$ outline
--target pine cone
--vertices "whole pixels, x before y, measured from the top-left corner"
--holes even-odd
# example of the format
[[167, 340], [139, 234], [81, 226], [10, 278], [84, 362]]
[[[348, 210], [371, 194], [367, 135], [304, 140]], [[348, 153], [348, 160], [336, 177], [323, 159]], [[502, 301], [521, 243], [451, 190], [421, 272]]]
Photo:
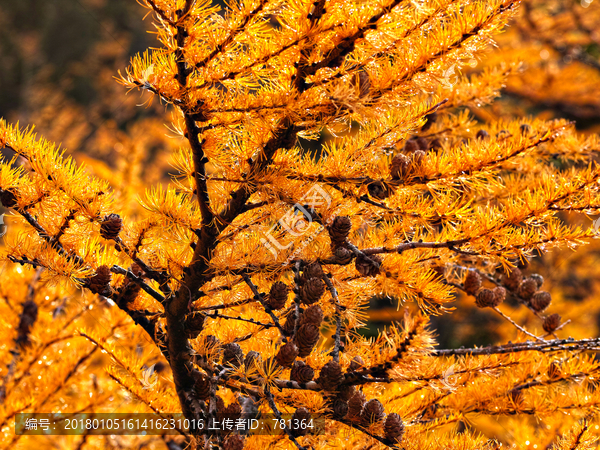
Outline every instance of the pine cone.
[[224, 346], [223, 356], [222, 363], [225, 366], [233, 366], [237, 368], [241, 365], [244, 360], [243, 352], [239, 344], [235, 343], [229, 343]]
[[319, 328], [312, 323], [308, 323], [300, 326], [297, 333], [295, 337], [295, 341], [298, 347], [299, 352], [298, 355], [299, 357], [303, 358], [309, 355], [312, 351], [318, 341], [320, 337]]
[[499, 286], [493, 289], [495, 306], [497, 306], [503, 302], [505, 302], [504, 301], [506, 297], [506, 289], [502, 287]]
[[204, 400], [208, 399], [210, 394], [210, 383], [209, 379], [199, 372], [197, 371], [193, 373], [193, 377], [195, 382], [194, 389], [199, 399]]
[[312, 278], [323, 278], [324, 274], [324, 273], [320, 264], [316, 262], [312, 262], [304, 267], [303, 272], [303, 276], [305, 280], [308, 280]]
[[548, 333], [550, 333], [557, 329], [560, 324], [561, 318], [562, 317], [558, 314], [554, 314], [547, 316], [544, 318], [543, 325], [543, 329]]
[[542, 286], [544, 282], [544, 277], [539, 274], [532, 274], [529, 278], [534, 280], [536, 282], [537, 286], [537, 287], [539, 290]]
[[[303, 420], [305, 424], [310, 421], [311, 417], [310, 411], [306, 408], [302, 407], [296, 410], [292, 416], [292, 423], [299, 423], [301, 424]], [[301, 436], [308, 434], [310, 428], [306, 427], [306, 428], [299, 427], [290, 430], [296, 437]]]
[[361, 420], [367, 423], [371, 424], [381, 422], [385, 417], [385, 411], [383, 406], [378, 399], [372, 399], [365, 404], [362, 411], [361, 416]]
[[17, 203], [17, 199], [15, 195], [12, 191], [8, 190], [3, 190], [0, 194], [0, 201], [2, 205], [6, 208], [10, 208], [14, 207]]
[[381, 181], [376, 181], [370, 182], [367, 186], [368, 191], [370, 196], [377, 199], [382, 200], [386, 199], [388, 197], [392, 194], [392, 189], [388, 185]]
[[340, 398], [336, 398], [333, 402], [332, 409], [334, 418], [342, 419], [347, 415], [348, 411], [348, 403]]
[[223, 446], [223, 450], [243, 450], [245, 443], [245, 437], [240, 435], [234, 434], [230, 434], [224, 439]]
[[490, 137], [489, 133], [485, 130], [481, 129], [476, 134], [476, 139], [480, 140], [484, 140], [489, 138]]
[[188, 339], [195, 339], [200, 333], [203, 329], [205, 319], [205, 315], [199, 312], [194, 312], [187, 315], [185, 319], [185, 327]]
[[419, 150], [423, 150], [421, 151], [427, 150], [428, 146], [428, 140], [421, 136], [420, 135], [417, 139], [416, 137], [416, 142], [418, 149]]
[[[415, 151], [412, 156], [412, 161], [411, 163], [412, 169], [414, 172], [414, 169], [422, 166], [424, 161], [426, 158], [426, 152], [421, 149], [416, 151]], [[418, 144], [422, 146], [424, 145], [424, 149], [428, 148], [427, 147], [427, 142], [425, 141], [424, 143]]]
[[325, 292], [325, 284], [323, 280], [319, 278], [309, 278], [306, 282], [301, 289], [301, 294], [300, 298], [302, 303], [310, 305], [318, 301]]
[[429, 150], [431, 150], [435, 151], [443, 148], [440, 139], [436, 138], [435, 138], [430, 142], [429, 146]]
[[379, 256], [375, 255], [370, 255], [369, 258], [378, 265], [377, 267], [366, 259], [364, 256], [360, 255], [355, 259], [355, 267], [359, 274], [364, 277], [369, 276], [374, 276], [380, 273], [382, 260]]
[[287, 317], [285, 322], [283, 323], [282, 327], [285, 334], [285, 335], [290, 336], [294, 333], [294, 331], [296, 323], [296, 319], [294, 311], [292, 311]]
[[549, 306], [551, 302], [551, 297], [550, 293], [543, 291], [539, 291], [534, 294], [530, 301], [530, 305], [533, 310], [537, 312], [541, 312], [545, 310]]
[[234, 401], [226, 407], [223, 411], [222, 415], [223, 417], [231, 419], [236, 420], [241, 417], [242, 409], [240, 405], [237, 401]]
[[508, 289], [512, 291], [516, 291], [519, 287], [521, 283], [523, 276], [521, 270], [518, 268], [514, 268], [507, 276], [506, 273], [503, 277], [503, 285]]
[[476, 296], [476, 304], [479, 308], [492, 307], [497, 306], [495, 294], [493, 290], [489, 289], [481, 289]]
[[403, 148], [404, 151], [407, 152], [413, 152], [419, 149], [419, 146], [416, 140], [417, 139], [411, 139], [407, 140]]
[[400, 416], [396, 413], [392, 413], [387, 416], [384, 426], [385, 438], [395, 443], [401, 442], [403, 436], [405, 431], [405, 427], [403, 422]]
[[538, 288], [535, 280], [530, 278], [526, 278], [521, 284], [518, 290], [518, 295], [524, 299], [528, 300], [534, 295]]
[[288, 342], [282, 346], [276, 356], [276, 360], [281, 366], [286, 367], [290, 367], [298, 355], [298, 348], [293, 342]]
[[116, 239], [122, 229], [122, 220], [118, 214], [110, 214], [105, 216], [101, 224], [100, 231], [100, 235], [105, 239]]
[[284, 307], [287, 299], [289, 290], [287, 285], [280, 281], [276, 281], [271, 287], [270, 292], [267, 299], [267, 304], [271, 309], [278, 310]]
[[339, 388], [339, 389], [337, 397], [347, 402], [353, 397], [356, 393], [357, 392], [355, 387], [350, 385], [344, 385]]
[[300, 318], [299, 326], [306, 324], [312, 324], [318, 327], [320, 327], [324, 317], [322, 309], [319, 305], [311, 305], [305, 309]]
[[307, 365], [302, 361], [295, 361], [292, 367], [290, 375], [290, 380], [295, 381], [299, 383], [307, 383], [313, 380], [314, 376], [314, 370], [308, 365]]
[[219, 340], [216, 336], [212, 335], [208, 335], [205, 337], [204, 346], [207, 348], [212, 348], [217, 347], [221, 344]]
[[355, 420], [360, 418], [364, 405], [366, 402], [366, 397], [362, 391], [357, 391], [350, 399], [348, 403], [348, 408], [349, 406], [347, 417]]
[[352, 252], [346, 248], [342, 247], [337, 247], [334, 252], [334, 257], [336, 262], [341, 265], [345, 265], [349, 264], [352, 260], [353, 256]]
[[323, 366], [321, 370], [320, 375], [317, 381], [325, 391], [335, 391], [340, 384], [343, 380], [343, 376], [342, 372], [341, 367], [338, 362], [334, 361], [330, 361]]
[[481, 277], [477, 271], [473, 270], [468, 270], [465, 279], [464, 284], [464, 288], [467, 294], [472, 295], [476, 295], [482, 285], [482, 281]]
[[359, 356], [355, 356], [351, 362], [348, 370], [352, 372], [358, 370], [364, 367], [364, 360]]
[[528, 124], [523, 124], [519, 127], [521, 134], [522, 134], [526, 136], [532, 133], [532, 127]]
[[112, 277], [109, 267], [105, 265], [101, 265], [96, 270], [96, 275], [95, 275], [88, 279], [88, 288], [94, 293], [106, 296], [110, 294], [111, 291], [110, 284]]
[[338, 247], [344, 244], [351, 230], [352, 226], [351, 219], [347, 216], [336, 216], [335, 218], [329, 227], [328, 230], [333, 247]]
[[390, 172], [392, 179], [402, 179], [407, 176], [410, 170], [410, 158], [402, 153], [397, 153], [392, 160], [390, 168]]

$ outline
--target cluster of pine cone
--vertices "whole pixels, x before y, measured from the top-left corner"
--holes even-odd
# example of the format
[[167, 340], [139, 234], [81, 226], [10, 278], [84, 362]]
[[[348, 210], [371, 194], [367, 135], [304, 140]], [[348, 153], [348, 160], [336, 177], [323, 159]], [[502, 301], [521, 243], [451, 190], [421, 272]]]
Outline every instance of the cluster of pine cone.
[[[493, 289], [483, 288], [481, 275], [476, 270], [472, 269], [467, 271], [463, 284], [465, 292], [476, 297], [476, 305], [481, 308], [490, 307], [495, 307], [504, 301], [508, 290], [514, 296], [536, 313], [540, 313], [547, 309], [551, 302], [551, 297], [550, 293], [540, 289], [545, 281], [540, 274], [535, 274], [525, 277], [519, 268], [515, 267], [507, 274], [503, 274], [501, 278], [501, 282], [503, 286], [498, 286]], [[549, 333], [554, 331], [560, 324], [560, 316], [556, 313], [543, 318], [543, 329]]]

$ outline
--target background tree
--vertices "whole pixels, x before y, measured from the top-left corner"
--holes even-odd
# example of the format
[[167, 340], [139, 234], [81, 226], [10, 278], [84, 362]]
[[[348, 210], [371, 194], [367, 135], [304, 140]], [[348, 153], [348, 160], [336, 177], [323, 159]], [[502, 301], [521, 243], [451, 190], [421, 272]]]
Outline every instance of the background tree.
[[[529, 259], [557, 247], [573, 248], [592, 238], [595, 230], [573, 224], [565, 212], [596, 213], [598, 208], [597, 136], [576, 134], [573, 124], [564, 120], [497, 118], [480, 106], [491, 101], [519, 66], [505, 63], [480, 68], [469, 77], [459, 75], [462, 65], [481, 67], [479, 59], [518, 7], [514, 1], [464, 2], [248, 2], [231, 4], [224, 13], [208, 2], [147, 0], [163, 47], [137, 56], [119, 80], [128, 88], [146, 90], [174, 112], [171, 127], [175, 171], [172, 183], [160, 184], [161, 176], [141, 164], [152, 123], [130, 131], [129, 168], [111, 178], [101, 164], [91, 162], [98, 176], [92, 177], [48, 142], [2, 121], [0, 143], [15, 155], [0, 167], [1, 203], [15, 212], [7, 239], [3, 291], [4, 351], [1, 417], [4, 445], [38, 446], [37, 439], [12, 434], [15, 413], [26, 411], [181, 411], [191, 419], [257, 408], [274, 414], [323, 415], [327, 418], [326, 436], [279, 436], [193, 435], [182, 429], [180, 437], [55, 437], [56, 445], [71, 448], [217, 446], [228, 448], [301, 447], [498, 448], [503, 443], [516, 447], [592, 448], [597, 436], [597, 363], [589, 352], [598, 349], [598, 339], [561, 339], [565, 329], [543, 277]], [[482, 348], [437, 348], [427, 320], [456, 325], [449, 335], [465, 333], [451, 318], [474, 308], [501, 321], [495, 336], [483, 332], [481, 338], [500, 345]], [[370, 315], [367, 303], [377, 296], [402, 306], [403, 322], [381, 330], [371, 341], [359, 333]], [[153, 366], [165, 377], [149, 390], [144, 369]], [[143, 183], [150, 187], [139, 204], [130, 201]], [[463, 291], [456, 314], [450, 314], [456, 293]], [[162, 159], [150, 167], [162, 171]], [[479, 123], [467, 111], [478, 111]]]

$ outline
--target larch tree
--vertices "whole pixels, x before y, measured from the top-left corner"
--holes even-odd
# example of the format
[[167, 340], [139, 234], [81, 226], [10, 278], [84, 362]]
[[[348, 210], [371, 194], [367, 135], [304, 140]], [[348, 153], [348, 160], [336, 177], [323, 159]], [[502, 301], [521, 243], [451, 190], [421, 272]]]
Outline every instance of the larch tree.
[[[159, 101], [173, 115], [167, 131], [149, 120], [118, 139], [124, 164], [114, 171], [88, 158], [89, 170], [28, 128], [0, 121], [0, 143], [6, 155], [0, 167], [0, 200], [9, 209], [0, 288], [2, 315], [0, 407], [1, 448], [30, 448], [51, 443], [58, 448], [221, 448], [225, 449], [310, 448], [486, 449], [515, 448], [592, 449], [597, 443], [600, 365], [594, 356], [600, 340], [590, 335], [568, 338], [570, 323], [557, 313], [537, 260], [587, 244], [598, 231], [572, 217], [600, 212], [598, 136], [578, 133], [570, 120], [497, 113], [490, 104], [506, 84], [510, 93], [572, 113], [593, 114], [593, 91], [576, 98], [548, 85], [520, 81], [521, 66], [497, 55], [527, 56], [524, 37], [507, 33], [500, 50], [492, 51], [493, 40], [514, 17], [513, 27], [544, 44], [541, 59], [570, 56], [594, 69], [594, 52], [569, 53], [570, 46], [599, 39], [586, 17], [598, 17], [599, 5], [586, 3], [590, 15], [575, 14], [585, 26], [563, 20], [550, 24], [540, 16], [543, 6], [529, 0], [521, 7], [516, 0], [381, 0], [242, 0], [221, 6], [208, 0], [144, 0], [162, 46], [136, 56], [117, 79], [127, 90], [143, 90], [146, 102]], [[261, 414], [324, 423], [318, 434], [304, 432], [288, 421], [270, 435], [177, 428], [177, 436], [25, 436], [14, 433], [17, 414], [30, 412], [181, 413], [190, 421]], [[461, 309], [499, 318], [499, 342], [467, 348], [437, 348], [432, 321], [452, 323], [454, 334], [462, 331]], [[370, 318], [369, 300], [385, 297], [401, 312], [394, 323], [369, 339], [361, 332]], [[140, 169], [152, 140], [159, 140], [172, 157], [172, 180], [162, 183], [163, 157]], [[575, 91], [582, 86], [577, 68], [558, 77]], [[584, 35], [560, 42], [552, 29], [582, 29]]]

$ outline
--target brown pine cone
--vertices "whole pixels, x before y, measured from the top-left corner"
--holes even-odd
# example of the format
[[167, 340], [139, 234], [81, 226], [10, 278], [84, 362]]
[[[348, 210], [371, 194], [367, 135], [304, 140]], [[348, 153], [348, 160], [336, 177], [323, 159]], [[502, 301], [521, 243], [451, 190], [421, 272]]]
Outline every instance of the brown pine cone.
[[476, 134], [476, 139], [480, 140], [484, 140], [489, 138], [490, 136], [488, 132], [486, 130], [480, 129]]
[[188, 339], [195, 339], [200, 333], [203, 329], [205, 319], [205, 315], [199, 312], [194, 312], [187, 315], [185, 319], [185, 327]]
[[532, 274], [529, 278], [534, 280], [536, 282], [537, 286], [537, 287], [539, 290], [542, 286], [544, 282], [544, 277], [539, 274]]
[[380, 273], [382, 260], [380, 256], [374, 255], [370, 255], [369, 257], [373, 262], [377, 263], [377, 266], [368, 261], [363, 255], [358, 255], [355, 261], [355, 267], [359, 274], [364, 277], [369, 276], [375, 276]]
[[243, 450], [245, 443], [245, 437], [240, 435], [234, 434], [230, 434], [224, 439], [223, 444], [223, 450]]
[[285, 335], [290, 336], [294, 333], [294, 331], [296, 323], [296, 319], [294, 311], [293, 311], [287, 315], [286, 320], [283, 324], [282, 327]]
[[372, 182], [367, 185], [368, 192], [371, 197], [381, 200], [383, 200], [390, 196], [393, 192], [390, 186], [381, 181], [377, 180]]
[[195, 380], [194, 389], [198, 398], [202, 400], [208, 399], [210, 394], [210, 384], [209, 379], [196, 370], [193, 374], [194, 382]]
[[472, 295], [476, 295], [482, 285], [482, 281], [481, 277], [477, 271], [473, 270], [468, 270], [465, 279], [464, 284], [464, 288], [467, 294]]
[[318, 327], [320, 327], [324, 317], [322, 309], [319, 305], [311, 305], [305, 309], [300, 318], [299, 326], [306, 324], [312, 324]]
[[528, 300], [534, 295], [538, 288], [535, 280], [530, 278], [526, 278], [521, 284], [518, 290], [518, 295], [524, 299]]
[[267, 304], [271, 309], [278, 310], [284, 307], [287, 299], [289, 290], [287, 285], [280, 281], [276, 281], [271, 287], [270, 292], [267, 298]]
[[355, 356], [351, 362], [348, 370], [352, 372], [358, 370], [364, 367], [364, 360], [359, 356]]
[[403, 148], [404, 151], [407, 152], [413, 152], [419, 149], [419, 146], [416, 139], [412, 138], [414, 139], [411, 139], [407, 140]]
[[532, 130], [532, 127], [528, 124], [523, 124], [519, 127], [521, 134], [528, 136], [527, 135], [531, 134]]
[[325, 284], [323, 280], [319, 278], [309, 278], [306, 282], [303, 286], [302, 285], [300, 298], [302, 303], [310, 305], [316, 302], [321, 298], [325, 291]]
[[518, 268], [514, 268], [507, 276], [506, 273], [503, 277], [503, 284], [508, 290], [514, 291], [518, 289], [521, 283], [523, 276], [521, 270]]
[[340, 398], [336, 398], [333, 402], [332, 409], [334, 418], [342, 419], [347, 415], [348, 411], [348, 403]]
[[295, 337], [295, 341], [298, 347], [299, 352], [298, 355], [299, 357], [303, 358], [309, 355], [312, 351], [318, 341], [320, 337], [319, 328], [313, 324], [308, 323], [300, 326], [297, 333]]
[[215, 396], [216, 403], [216, 407], [217, 413], [218, 413], [222, 414], [225, 409], [225, 404], [223, 398], [218, 395]]
[[352, 226], [351, 219], [347, 216], [336, 216], [331, 224], [328, 228], [328, 230], [333, 247], [338, 247], [344, 244], [351, 230]]
[[248, 370], [257, 366], [261, 362], [262, 358], [260, 354], [256, 351], [249, 351], [246, 356], [244, 362], [244, 363], [246, 370]]
[[378, 399], [372, 399], [367, 402], [364, 406], [361, 415], [361, 420], [367, 423], [371, 424], [381, 422], [385, 418], [385, 414], [384, 407]]
[[94, 293], [102, 295], [110, 295], [111, 289], [110, 284], [112, 277], [109, 266], [103, 265], [96, 268], [96, 274], [87, 280], [88, 282], [88, 288]]
[[492, 290], [494, 294], [494, 298], [495, 306], [497, 306], [503, 302], [505, 302], [504, 301], [506, 297], [506, 289], [500, 286], [498, 286]]
[[314, 370], [310, 366], [306, 364], [302, 361], [295, 361], [292, 367], [290, 375], [290, 380], [295, 381], [299, 383], [307, 383], [313, 380], [314, 376]]
[[476, 296], [476, 304], [479, 308], [492, 307], [497, 306], [495, 293], [490, 289], [481, 289]]
[[429, 144], [429, 149], [435, 151], [443, 148], [441, 141], [437, 138], [434, 138]]
[[241, 417], [242, 408], [241, 408], [240, 404], [236, 401], [235, 401], [230, 404], [224, 409], [222, 414], [224, 417], [236, 420]]
[[335, 259], [335, 261], [341, 265], [345, 265], [349, 264], [352, 260], [353, 256], [353, 254], [351, 251], [344, 247], [337, 247], [334, 252], [333, 255]]
[[15, 195], [12, 191], [8, 190], [3, 190], [0, 194], [0, 201], [2, 205], [6, 208], [11, 208], [17, 204], [17, 199]]
[[276, 360], [281, 366], [286, 367], [291, 366], [298, 355], [298, 348], [293, 342], [288, 342], [281, 347], [276, 356]]
[[350, 399], [348, 402], [348, 408], [349, 406], [347, 417], [355, 420], [360, 418], [363, 408], [363, 407], [366, 402], [366, 397], [362, 391], [357, 391]]
[[421, 136], [417, 138], [416, 139], [416, 143], [419, 150], [427, 150], [428, 146], [428, 140]]
[[392, 179], [402, 179], [408, 175], [410, 168], [410, 158], [402, 153], [397, 153], [392, 160], [390, 168], [390, 172]]
[[541, 312], [545, 310], [549, 306], [551, 302], [551, 297], [550, 293], [543, 291], [537, 291], [533, 296], [530, 301], [530, 305], [533, 310], [537, 312]]
[[324, 274], [321, 265], [317, 262], [312, 262], [304, 267], [303, 270], [303, 276], [305, 280], [308, 280], [312, 278], [323, 278]]
[[221, 344], [219, 340], [216, 336], [212, 335], [208, 335], [205, 337], [205, 341], [204, 346], [207, 348], [212, 348], [217, 347]]
[[348, 385], [344, 385], [339, 388], [339, 389], [337, 397], [347, 402], [357, 393], [356, 388], [353, 386]]
[[105, 239], [116, 239], [122, 229], [122, 220], [118, 214], [110, 214], [105, 216], [101, 224], [100, 229], [100, 235]]
[[[310, 412], [307, 408], [301, 407], [296, 410], [292, 416], [292, 423], [297, 423], [301, 424], [303, 420], [307, 425], [311, 418]], [[299, 427], [289, 430], [297, 437], [306, 435], [310, 430], [307, 426], [306, 428]]]
[[[411, 163], [412, 169], [414, 172], [414, 169], [419, 167], [422, 166], [424, 161], [426, 157], [426, 152], [421, 149], [416, 151], [415, 151], [412, 156], [412, 161]], [[420, 145], [425, 145], [425, 149], [427, 145], [425, 140], [425, 143]]]
[[403, 436], [405, 431], [405, 427], [403, 422], [400, 416], [396, 413], [392, 413], [387, 416], [384, 424], [385, 438], [395, 443], [401, 442]]
[[332, 360], [324, 365], [321, 370], [319, 377], [317, 381], [325, 391], [335, 391], [343, 380], [343, 376], [342, 372], [341, 367], [338, 362]]
[[550, 333], [557, 329], [560, 324], [561, 318], [562, 317], [558, 314], [554, 314], [547, 316], [544, 318], [543, 325], [543, 329], [548, 333]]
[[241, 365], [244, 360], [243, 352], [239, 344], [235, 343], [230, 343], [223, 346], [223, 355], [222, 364], [225, 366], [232, 366], [237, 368]]

